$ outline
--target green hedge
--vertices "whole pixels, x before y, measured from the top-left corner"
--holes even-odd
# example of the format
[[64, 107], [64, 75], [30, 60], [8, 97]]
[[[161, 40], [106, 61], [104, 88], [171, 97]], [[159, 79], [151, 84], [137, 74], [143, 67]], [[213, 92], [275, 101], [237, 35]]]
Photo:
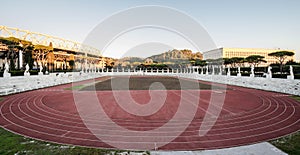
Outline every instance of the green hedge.
[[[11, 76], [24, 76], [24, 70], [14, 70], [16, 71], [12, 71], [8, 72], [11, 73]], [[30, 70], [29, 73], [30, 71], [30, 75], [38, 75], [39, 70]], [[52, 72], [55, 73], [60, 72], [58, 73], [63, 72], [73, 72], [73, 70], [57, 70]], [[3, 77], [3, 73], [5, 72], [1, 71], [0, 72], [0, 77]], [[50, 73], [52, 73], [51, 71]], [[45, 75], [45, 72], [44, 73]]]
[[[24, 71], [22, 70], [14, 70], [16, 71], [12, 71], [8, 72], [11, 73], [11, 76], [24, 76]], [[29, 73], [30, 71], [30, 75], [38, 75], [38, 72], [40, 71], [34, 70], [30, 70]], [[3, 77], [3, 73], [5, 72], [1, 71], [0, 73], [0, 77]]]

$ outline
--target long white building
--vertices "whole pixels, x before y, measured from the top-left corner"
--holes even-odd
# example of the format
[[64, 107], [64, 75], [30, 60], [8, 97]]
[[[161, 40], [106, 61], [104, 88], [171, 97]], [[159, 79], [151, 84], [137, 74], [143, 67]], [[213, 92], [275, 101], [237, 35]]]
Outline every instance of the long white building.
[[[295, 52], [294, 50], [278, 49], [271, 49], [253, 48], [227, 48], [221, 47], [223, 48], [214, 49], [209, 51], [203, 52], [203, 56], [204, 60], [211, 59], [228, 58], [237, 57], [241, 57], [245, 58], [251, 55], [260, 55], [266, 57], [263, 59], [267, 61], [267, 63], [263, 63], [259, 65], [261, 66], [267, 66], [273, 63], [276, 63], [277, 61], [274, 57], [268, 56], [268, 54], [273, 52], [280, 51], [286, 51]], [[284, 61], [295, 60], [295, 58], [294, 56], [290, 56]]]

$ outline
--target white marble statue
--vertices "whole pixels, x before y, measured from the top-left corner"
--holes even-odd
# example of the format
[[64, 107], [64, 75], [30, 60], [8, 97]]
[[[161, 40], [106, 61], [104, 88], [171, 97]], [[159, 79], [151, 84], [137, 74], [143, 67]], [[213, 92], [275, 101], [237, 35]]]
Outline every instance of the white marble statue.
[[5, 69], [3, 75], [4, 78], [8, 78], [11, 77], [11, 73], [9, 73], [9, 66], [7, 62], [5, 64]]
[[39, 71], [38, 75], [43, 75], [43, 71], [42, 73], [43, 68], [41, 62], [39, 65]]
[[227, 77], [228, 76], [232, 75], [231, 74], [230, 71], [230, 67], [228, 67]]
[[272, 78], [272, 70], [271, 72], [272, 67], [270, 66], [268, 66], [267, 73], [266, 77], [268, 78]]
[[292, 65], [291, 67], [290, 65], [290, 76], [294, 76], [293, 69]]
[[293, 68], [294, 67], [290, 66], [290, 75], [287, 76], [287, 79], [294, 80], [294, 77]]
[[6, 61], [5, 66], [5, 68], [4, 73], [8, 73], [9, 71], [9, 65]]
[[241, 73], [240, 66], [238, 66], [238, 71], [237, 76], [240, 77], [241, 77]]
[[222, 66], [220, 66], [219, 69], [219, 75], [222, 75]]
[[268, 73], [271, 77], [272, 75], [272, 67], [270, 65], [268, 68]]
[[43, 68], [41, 64], [39, 66], [39, 72], [42, 72]]
[[254, 65], [252, 63], [251, 68], [251, 75], [254, 75]]
[[89, 64], [88, 68], [88, 72], [91, 73], [92, 71], [92, 64]]
[[27, 63], [25, 67], [25, 72], [28, 73], [29, 71], [29, 65]]

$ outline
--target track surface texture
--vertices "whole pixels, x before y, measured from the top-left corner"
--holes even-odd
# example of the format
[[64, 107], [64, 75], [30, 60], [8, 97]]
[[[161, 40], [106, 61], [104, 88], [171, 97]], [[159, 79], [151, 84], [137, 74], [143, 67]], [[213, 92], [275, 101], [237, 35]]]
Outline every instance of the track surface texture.
[[[118, 142], [123, 145], [122, 149], [143, 149], [143, 144], [154, 146], [146, 149], [173, 150], [195, 150], [223, 148], [251, 144], [269, 140], [280, 137], [299, 130], [300, 128], [300, 103], [290, 97], [289, 95], [233, 86], [229, 86], [185, 79], [180, 79], [181, 82], [186, 83], [180, 88], [178, 79], [169, 77], [149, 77], [134, 77], [130, 78], [128, 87], [123, 86], [126, 81], [126, 77], [103, 77], [93, 80], [84, 81], [77, 83], [58, 86], [32, 91], [6, 96], [0, 103], [0, 124], [3, 128], [22, 135], [37, 139], [59, 143], [77, 145], [90, 147], [113, 148], [117, 147], [106, 142], [113, 141]], [[161, 105], [157, 111], [148, 115], [135, 115], [122, 108], [114, 97], [114, 92], [123, 93], [130, 92], [131, 98], [120, 100], [123, 102], [129, 102], [133, 100], [141, 105], [147, 105], [151, 98], [161, 98], [161, 91], [166, 92], [166, 97], [163, 105]], [[74, 97], [74, 92], [88, 98], [91, 93], [97, 96], [99, 102], [106, 116], [94, 117], [93, 114], [83, 116], [76, 101], [82, 99]], [[191, 111], [195, 110], [195, 114], [189, 123], [187, 118], [189, 108], [183, 113], [178, 114], [179, 120], [171, 121], [178, 111], [181, 104], [185, 107], [190, 106], [195, 100], [198, 104], [193, 106]], [[220, 105], [209, 105], [212, 92], [218, 93], [220, 89], [220, 95], [225, 92], [225, 99], [222, 107], [217, 107]], [[199, 135], [199, 129], [205, 119], [217, 120], [204, 135]], [[130, 136], [119, 127], [128, 131], [145, 132], [143, 136], [136, 134], [139, 137]], [[65, 90], [75, 85], [87, 85], [82, 90]], [[164, 139], [168, 140], [168, 136], [172, 133], [178, 132], [178, 136], [173, 138], [170, 142], [163, 143]], [[220, 113], [217, 115], [208, 111], [209, 106], [216, 109], [221, 108]], [[161, 131], [156, 129], [165, 125], [169, 122], [168, 130]], [[94, 129], [103, 131], [101, 136], [104, 140], [95, 135]], [[108, 84], [114, 81], [119, 85], [118, 89], [114, 89]], [[180, 127], [187, 122], [188, 124], [183, 131], [179, 131]], [[187, 95], [189, 99], [182, 100], [180, 99], [183, 93]], [[103, 117], [108, 117], [112, 122], [108, 122]], [[85, 103], [87, 109], [90, 108], [89, 103]], [[215, 90], [211, 89], [211, 85], [215, 85]], [[194, 94], [199, 94], [199, 98], [196, 98]], [[154, 94], [149, 93], [149, 88]], [[164, 87], [156, 84], [161, 83]], [[155, 144], [155, 140], [160, 141]]]

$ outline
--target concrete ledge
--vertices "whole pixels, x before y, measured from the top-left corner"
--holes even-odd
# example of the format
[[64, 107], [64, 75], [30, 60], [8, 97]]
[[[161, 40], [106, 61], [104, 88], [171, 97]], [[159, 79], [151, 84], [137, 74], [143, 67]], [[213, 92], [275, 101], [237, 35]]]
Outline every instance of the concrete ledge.
[[261, 143], [250, 145], [221, 149], [212, 150], [196, 151], [150, 151], [151, 155], [183, 155], [181, 154], [188, 155], [288, 155], [269, 143], [265, 142], [264, 142], [262, 143]]

